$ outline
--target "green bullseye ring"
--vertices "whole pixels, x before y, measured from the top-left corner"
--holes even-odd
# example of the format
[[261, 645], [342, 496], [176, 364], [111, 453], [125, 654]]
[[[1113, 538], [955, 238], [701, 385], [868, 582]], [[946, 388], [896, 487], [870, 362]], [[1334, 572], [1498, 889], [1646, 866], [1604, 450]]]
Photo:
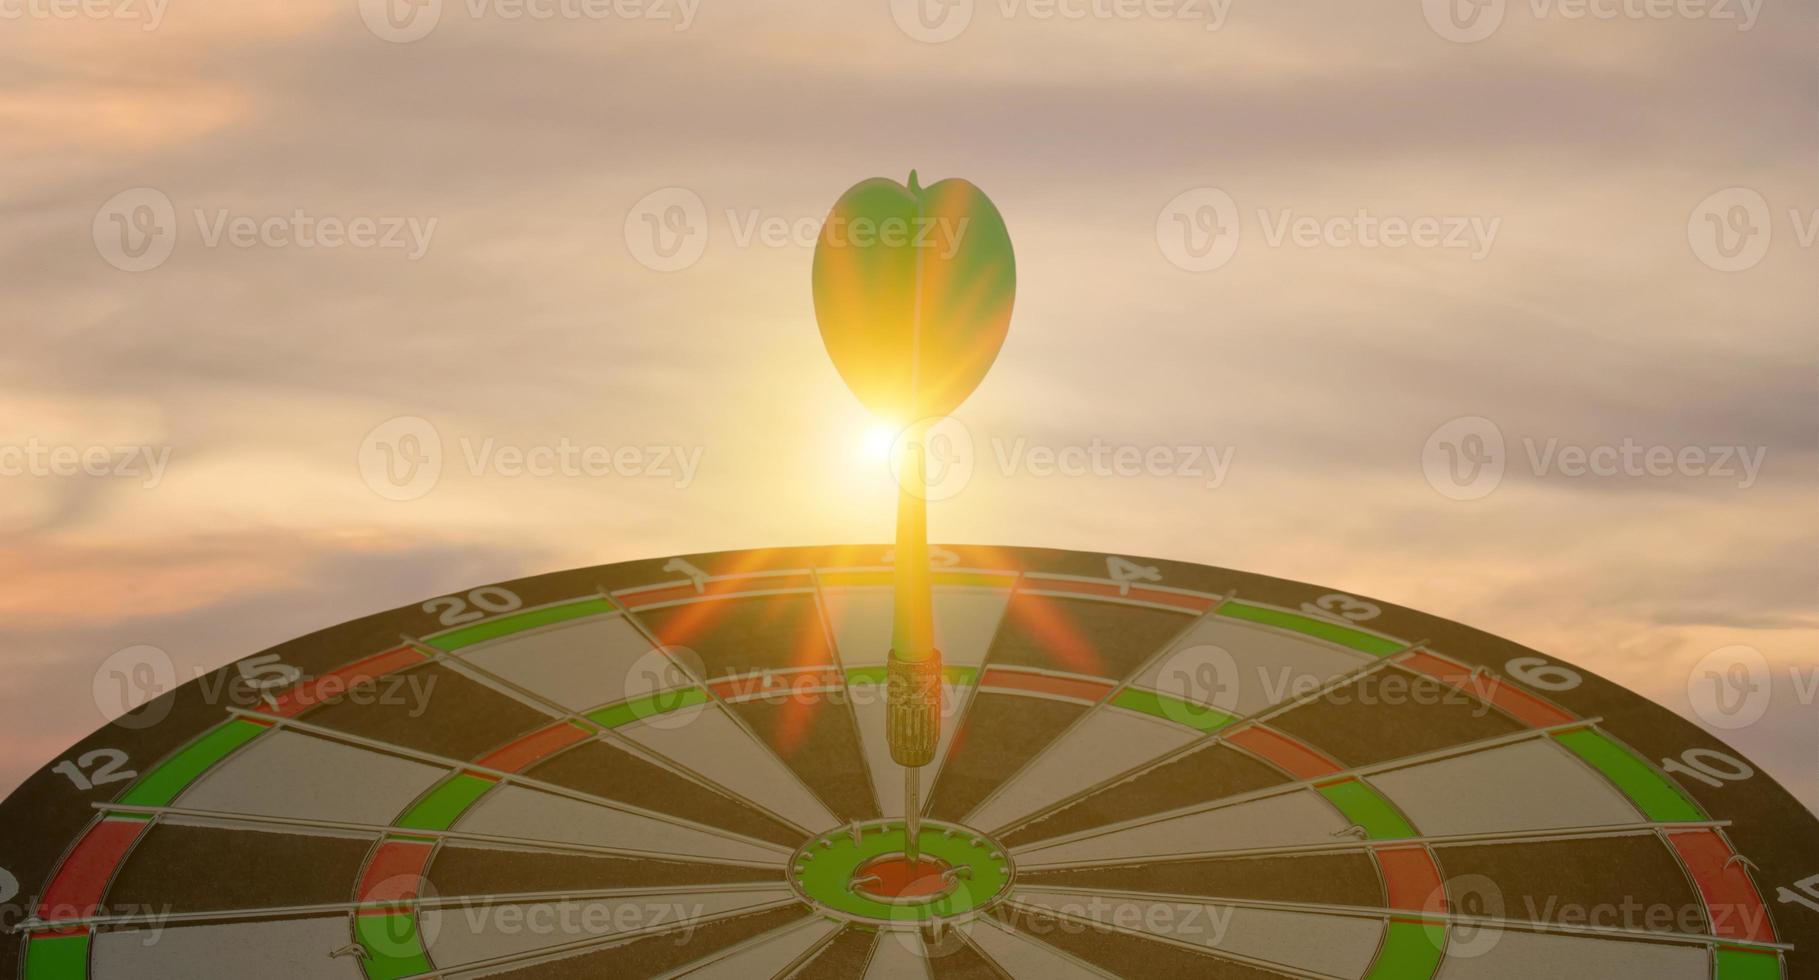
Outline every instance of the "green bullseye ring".
[[799, 895], [821, 910], [836, 917], [888, 927], [917, 928], [930, 921], [966, 920], [999, 901], [1009, 890], [1016, 872], [1010, 856], [999, 844], [966, 828], [938, 822], [922, 821], [919, 836], [921, 857], [947, 865], [952, 884], [938, 894], [919, 899], [887, 899], [865, 893], [863, 885], [854, 885], [861, 868], [881, 858], [904, 853], [905, 835], [903, 820], [862, 823], [815, 839], [800, 848], [791, 859], [789, 881]]

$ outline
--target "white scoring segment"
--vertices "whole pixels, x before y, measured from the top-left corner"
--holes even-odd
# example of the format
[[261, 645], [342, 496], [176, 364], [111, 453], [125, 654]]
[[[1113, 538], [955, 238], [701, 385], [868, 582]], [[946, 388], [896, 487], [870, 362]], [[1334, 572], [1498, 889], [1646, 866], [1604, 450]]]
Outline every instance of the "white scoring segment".
[[528, 788], [508, 785], [495, 790], [462, 816], [453, 829], [464, 833], [642, 851], [681, 859], [704, 858], [775, 864], [780, 861], [777, 851], [665, 821]]
[[1000, 926], [995, 919], [987, 917], [970, 927], [967, 935], [975, 945], [1013, 977], [1039, 978], [1043, 980], [1103, 980], [1105, 975], [1080, 964], [1038, 941]]
[[929, 980], [931, 974], [926, 952], [919, 934], [911, 931], [880, 931], [863, 980]]
[[744, 948], [678, 975], [689, 980], [744, 980], [782, 976], [785, 969], [822, 940], [841, 928], [840, 924], [831, 920], [815, 919], [804, 925], [798, 924], [760, 938]]
[[1711, 954], [1707, 948], [1643, 943], [1505, 930], [1493, 934], [1477, 928], [1464, 940], [1454, 940], [1436, 980], [1533, 980], [1544, 977], [1580, 977], [1604, 980], [1707, 980], [1711, 975]]
[[[1009, 600], [1010, 592], [1006, 589], [936, 586], [932, 591], [937, 646], [945, 664], [976, 667], [983, 663]], [[894, 592], [888, 587], [829, 587], [822, 593], [843, 666], [849, 668], [885, 665], [890, 651]]]
[[1141, 897], [1018, 890], [1012, 897], [1016, 902], [1102, 925], [1169, 938], [1189, 945], [1329, 976], [1364, 977], [1375, 959], [1385, 931], [1384, 920], [1376, 918], [1145, 899]]
[[[1008, 603], [1010, 591], [997, 589], [938, 587], [932, 590], [937, 643], [945, 666], [979, 668], [985, 658]], [[828, 587], [823, 594], [843, 667], [848, 669], [885, 666], [891, 641], [893, 601], [889, 587]], [[891, 758], [885, 735], [886, 709], [883, 683], [853, 683], [850, 693], [867, 764], [882, 813], [894, 816], [904, 811], [902, 771]], [[965, 708], [976, 688], [972, 685], [943, 684], [943, 722], [934, 762], [923, 769], [923, 785], [933, 787]]]
[[390, 824], [427, 789], [447, 776], [448, 770], [322, 738], [277, 729], [262, 736], [226, 759], [180, 796], [174, 805], [184, 809], [384, 826]]
[[704, 919], [769, 905], [792, 898], [789, 890], [747, 890], [644, 894], [587, 901], [558, 901], [465, 906], [419, 912], [422, 933], [432, 960], [441, 970], [454, 970], [536, 954], [572, 944], [587, 944], [576, 955], [625, 937], [699, 927]]
[[[640, 658], [652, 650], [652, 644], [620, 615], [612, 614], [558, 627], [512, 636], [459, 651], [456, 656], [571, 712], [580, 713], [627, 699], [627, 677], [642, 664]], [[648, 682], [632, 694], [650, 694]]]
[[1021, 869], [1203, 852], [1220, 852], [1335, 844], [1349, 824], [1322, 796], [1311, 790], [1297, 790], [1289, 793], [1106, 831], [1097, 831], [1013, 852]]
[[821, 833], [839, 824], [838, 820], [768, 748], [726, 714], [726, 709], [712, 703], [698, 707], [690, 707], [615, 728], [614, 732], [789, 821], [811, 833]]
[[169, 927], [156, 934], [141, 930], [101, 931], [94, 936], [92, 971], [93, 980], [195, 980], [220, 977], [282, 977], [288, 980], [364, 980], [358, 956], [331, 957], [332, 953], [351, 944], [351, 932], [346, 916], [329, 917], [220, 925]]
[[[1129, 687], [1208, 707], [1235, 719], [1257, 713], [1313, 692], [1334, 679], [1374, 662], [1375, 658], [1309, 637], [1208, 617], [1191, 627], [1131, 680]], [[969, 817], [968, 824], [995, 832], [1089, 787], [1135, 769], [1203, 737], [1200, 728], [1103, 705], [1037, 757]]]
[[1194, 626], [1134, 680], [1131, 685], [1209, 706], [1236, 717], [1251, 716], [1284, 702], [1308, 695], [1336, 678], [1375, 660], [1367, 655], [1302, 634], [1250, 625], [1211, 615]]
[[1644, 819], [1610, 784], [1549, 738], [1537, 738], [1516, 744], [1371, 775], [1370, 781], [1430, 837], [1633, 824]]
[[963, 822], [990, 834], [1047, 806], [1182, 747], [1202, 737], [1199, 731], [1147, 715], [1111, 707], [1101, 707], [1072, 727]]
[[[856, 685], [851, 692], [856, 720], [867, 765], [882, 813], [890, 817], [900, 816], [904, 809], [904, 789], [901, 769], [892, 758], [886, 738], [886, 708], [884, 687], [880, 685]], [[971, 685], [943, 684], [942, 722], [934, 761], [924, 768], [922, 778], [924, 787], [933, 786], [950, 746], [964, 709], [974, 690]]]

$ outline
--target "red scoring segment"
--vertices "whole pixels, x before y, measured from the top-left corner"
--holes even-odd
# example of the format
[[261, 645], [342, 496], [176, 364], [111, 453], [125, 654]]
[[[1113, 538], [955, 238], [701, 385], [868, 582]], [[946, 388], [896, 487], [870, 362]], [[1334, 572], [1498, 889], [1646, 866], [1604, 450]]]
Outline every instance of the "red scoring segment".
[[476, 765], [496, 771], [518, 773], [547, 757], [591, 737], [591, 732], [564, 720], [520, 738], [477, 760]]
[[658, 587], [615, 594], [615, 598], [626, 608], [634, 609], [667, 603], [703, 599], [723, 598], [737, 595], [778, 590], [813, 589], [815, 584], [812, 574], [796, 573], [779, 575], [746, 575], [702, 582], [699, 589], [693, 584]]
[[1518, 689], [1500, 679], [1481, 672], [1475, 673], [1470, 669], [1452, 661], [1423, 650], [1418, 650], [1400, 659], [1399, 665], [1435, 678], [1456, 689], [1466, 689], [1481, 700], [1491, 704], [1532, 728], [1548, 728], [1576, 721], [1576, 717], [1529, 693]]
[[107, 888], [115, 872], [143, 831], [151, 824], [147, 820], [106, 818], [93, 825], [62, 863], [40, 900], [36, 912], [38, 918], [47, 922], [69, 921], [93, 917], [98, 913]]
[[295, 718], [317, 705], [337, 699], [359, 685], [372, 683], [389, 674], [409, 667], [428, 659], [422, 652], [408, 646], [391, 650], [365, 658], [326, 674], [303, 681], [273, 698], [273, 704], [259, 709], [266, 713], [287, 718]]
[[1025, 579], [1027, 590], [1042, 592], [1060, 592], [1092, 597], [1160, 604], [1198, 613], [1211, 609], [1219, 600], [1207, 596], [1186, 594], [1132, 586], [1125, 588], [1109, 583], [1056, 578], [1029, 574]]
[[1343, 772], [1339, 763], [1311, 746], [1261, 725], [1250, 725], [1224, 736], [1226, 741], [1259, 757], [1301, 780], [1311, 780]]
[[979, 688], [995, 688], [1097, 703], [1117, 686], [1110, 681], [1076, 676], [1062, 676], [988, 666], [979, 682]]
[[1375, 848], [1374, 853], [1383, 875], [1390, 908], [1436, 915], [1444, 914], [1448, 907], [1440, 870], [1425, 846]]
[[424, 874], [434, 849], [434, 843], [414, 841], [385, 841], [380, 844], [365, 869], [356, 892], [356, 901], [363, 906], [358, 912], [362, 915], [387, 915], [408, 907], [420, 896]]
[[1776, 935], [1763, 902], [1750, 877], [1744, 862], [1716, 830], [1700, 829], [1667, 834], [1668, 838], [1698, 886], [1712, 921], [1713, 934], [1726, 939], [1773, 944]]

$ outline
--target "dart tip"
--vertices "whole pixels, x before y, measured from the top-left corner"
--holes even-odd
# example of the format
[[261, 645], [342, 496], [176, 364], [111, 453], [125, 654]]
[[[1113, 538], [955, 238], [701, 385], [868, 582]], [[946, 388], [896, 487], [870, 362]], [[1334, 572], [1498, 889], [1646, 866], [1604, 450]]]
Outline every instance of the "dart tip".
[[905, 767], [905, 856], [910, 865], [914, 866], [919, 857], [920, 771], [920, 767]]

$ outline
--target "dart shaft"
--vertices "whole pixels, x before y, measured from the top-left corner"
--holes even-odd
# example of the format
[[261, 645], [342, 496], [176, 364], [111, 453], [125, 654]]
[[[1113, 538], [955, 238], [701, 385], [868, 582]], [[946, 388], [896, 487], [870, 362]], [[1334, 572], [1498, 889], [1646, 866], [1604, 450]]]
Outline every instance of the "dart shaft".
[[896, 549], [893, 633], [887, 673], [887, 740], [893, 760], [905, 768], [905, 856], [914, 864], [919, 852], [920, 768], [932, 762], [940, 736], [941, 658], [934, 645], [931, 584], [927, 539], [923, 460], [918, 457], [906, 461], [905, 480], [900, 493]]
[[920, 789], [920, 775], [921, 771], [919, 767], [904, 767], [905, 781], [904, 791], [906, 810], [905, 855], [909, 864], [914, 867], [919, 857]]
[[934, 655], [933, 621], [926, 511], [927, 505], [919, 450], [912, 448], [917, 457], [905, 462], [904, 483], [900, 490], [895, 555], [894, 612], [891, 657], [913, 661], [921, 660]]
[[895, 581], [895, 610], [892, 648], [889, 654], [887, 674], [887, 740], [893, 760], [904, 767], [920, 767], [932, 761], [940, 732], [941, 658], [933, 643], [932, 603], [926, 539], [925, 503], [920, 494], [905, 491], [901, 497]]

